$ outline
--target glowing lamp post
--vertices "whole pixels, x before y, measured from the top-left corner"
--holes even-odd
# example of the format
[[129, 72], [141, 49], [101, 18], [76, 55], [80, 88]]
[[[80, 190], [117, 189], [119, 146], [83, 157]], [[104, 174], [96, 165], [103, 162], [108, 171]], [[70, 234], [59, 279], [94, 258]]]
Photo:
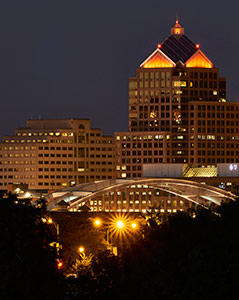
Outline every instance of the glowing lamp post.
[[[108, 224], [106, 228], [106, 235], [107, 249], [109, 249], [113, 254], [117, 255], [117, 247], [112, 245], [113, 244], [112, 240], [117, 241], [118, 241], [122, 248], [124, 241], [128, 240], [133, 233], [133, 230], [135, 233], [138, 228], [138, 226], [136, 222], [131, 220], [129, 217], [123, 216], [115, 216], [113, 217], [112, 217]], [[103, 226], [103, 223], [101, 219], [97, 218], [92, 220], [94, 221], [92, 222], [94, 227], [99, 227]]]
[[59, 241], [59, 224], [54, 222], [52, 219], [53, 218], [47, 218], [49, 219], [43, 218], [42, 217], [42, 221], [45, 223], [51, 224], [54, 225], [54, 226], [56, 230], [56, 242], [51, 243], [50, 246], [56, 247], [57, 254], [59, 257], [59, 250], [61, 247]]

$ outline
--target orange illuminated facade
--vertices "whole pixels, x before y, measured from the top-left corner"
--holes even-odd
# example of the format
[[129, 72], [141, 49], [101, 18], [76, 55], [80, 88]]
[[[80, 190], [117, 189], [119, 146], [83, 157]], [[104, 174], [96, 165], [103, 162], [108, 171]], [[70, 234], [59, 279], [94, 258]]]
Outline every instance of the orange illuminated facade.
[[157, 50], [148, 58], [141, 64], [142, 69], [143, 68], [171, 68], [175, 66], [175, 63], [170, 59], [161, 51], [159, 49], [159, 45]]
[[211, 61], [205, 56], [201, 50], [199, 50], [193, 54], [188, 60], [185, 64], [186, 66], [186, 68], [213, 68], [213, 65]]

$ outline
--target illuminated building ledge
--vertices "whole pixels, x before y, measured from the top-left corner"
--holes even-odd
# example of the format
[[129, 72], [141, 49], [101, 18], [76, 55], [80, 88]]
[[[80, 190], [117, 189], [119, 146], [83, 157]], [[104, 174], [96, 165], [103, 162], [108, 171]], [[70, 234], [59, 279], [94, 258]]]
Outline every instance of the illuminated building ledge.
[[222, 200], [230, 199], [235, 200], [236, 196], [229, 192], [222, 190], [221, 189], [196, 182], [182, 179], [162, 178], [141, 178], [137, 179], [121, 179], [97, 181], [81, 184], [71, 188], [60, 190], [54, 193], [48, 195], [48, 200], [47, 209], [52, 210], [56, 209], [59, 202], [63, 200], [69, 204], [68, 210], [72, 210], [78, 208], [82, 203], [86, 204], [93, 199], [97, 197], [103, 196], [104, 193], [116, 191], [128, 187], [137, 186], [141, 185], [145, 188], [154, 188], [177, 196], [185, 200], [204, 206], [204, 203], [211, 202], [220, 205]]

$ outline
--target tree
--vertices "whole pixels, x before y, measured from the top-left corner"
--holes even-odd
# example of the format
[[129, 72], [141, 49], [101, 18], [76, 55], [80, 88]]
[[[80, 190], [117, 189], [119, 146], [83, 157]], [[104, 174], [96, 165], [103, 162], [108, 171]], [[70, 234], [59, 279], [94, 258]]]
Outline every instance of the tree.
[[185, 213], [180, 213], [169, 217], [167, 221], [158, 226], [154, 226], [145, 231], [144, 239], [139, 240], [130, 248], [125, 250], [122, 260], [122, 271], [121, 294], [120, 299], [143, 299], [147, 298], [154, 299], [225, 299], [233, 299], [236, 291], [239, 278], [239, 222], [238, 218], [239, 210], [239, 201], [223, 204], [219, 209], [217, 214], [209, 210], [201, 209], [196, 210], [195, 214]]
[[44, 205], [39, 204], [39, 208], [34, 207], [28, 202], [21, 203], [16, 196], [10, 194], [5, 198], [1, 195], [0, 200], [0, 256], [0, 299], [53, 299], [60, 298], [62, 291], [60, 288], [61, 278], [56, 266], [56, 257], [49, 244], [52, 240], [47, 226], [42, 221]]
[[76, 276], [71, 276], [67, 278], [68, 285], [68, 290], [69, 294], [73, 294], [78, 296], [77, 299], [85, 300], [92, 299], [96, 300], [114, 297], [115, 299], [117, 296], [117, 284], [120, 272], [119, 271], [119, 265], [118, 258], [110, 253], [109, 251], [100, 251], [95, 255], [89, 254], [87, 255], [83, 253], [78, 257], [73, 265], [71, 270]]

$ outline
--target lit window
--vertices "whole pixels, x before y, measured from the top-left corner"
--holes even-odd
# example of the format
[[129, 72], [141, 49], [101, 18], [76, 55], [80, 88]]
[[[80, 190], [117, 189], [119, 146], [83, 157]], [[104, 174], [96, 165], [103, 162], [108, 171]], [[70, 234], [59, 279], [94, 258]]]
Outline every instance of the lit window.
[[157, 112], [156, 111], [152, 111], [151, 113], [150, 111], [150, 118], [156, 118], [157, 116]]
[[185, 81], [174, 81], [173, 85], [174, 83], [174, 87], [186, 87], [187, 86], [187, 82]]
[[164, 139], [163, 138], [163, 135], [157, 135], [153, 138], [160, 140]]

